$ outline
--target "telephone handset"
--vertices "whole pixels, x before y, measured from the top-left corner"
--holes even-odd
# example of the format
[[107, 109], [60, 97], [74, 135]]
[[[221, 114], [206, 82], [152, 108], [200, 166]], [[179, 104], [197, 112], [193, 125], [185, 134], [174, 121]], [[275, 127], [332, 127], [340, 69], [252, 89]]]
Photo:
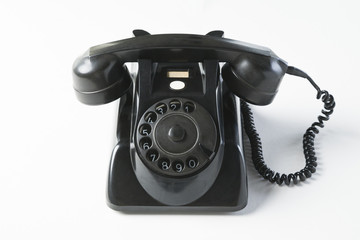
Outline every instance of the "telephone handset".
[[[134, 30], [135, 37], [92, 47], [83, 55], [76, 60], [73, 66], [74, 89], [79, 100], [86, 104], [93, 105], [104, 104], [120, 98], [117, 126], [117, 144], [113, 151], [110, 165], [107, 196], [109, 206], [116, 210], [174, 209], [179, 210], [210, 210], [233, 211], [241, 209], [247, 205], [247, 177], [243, 146], [243, 128], [250, 141], [254, 166], [265, 179], [280, 184], [296, 184], [311, 176], [316, 170], [317, 165], [314, 147], [314, 138], [332, 113], [335, 106], [334, 98], [326, 91], [322, 91], [308, 75], [299, 69], [290, 66], [267, 48], [225, 38], [222, 31], [212, 31], [206, 35], [174, 34], [151, 35], [144, 30]], [[267, 167], [262, 157], [261, 142], [255, 128], [251, 110], [247, 102], [258, 105], [270, 104], [278, 91], [278, 87], [285, 73], [308, 79], [317, 91], [317, 98], [324, 102], [322, 113], [306, 132], [303, 140], [306, 165], [302, 170], [292, 174], [284, 174], [276, 173]], [[126, 62], [138, 62], [138, 70], [132, 76], [126, 68]], [[226, 63], [220, 68], [222, 62]]]

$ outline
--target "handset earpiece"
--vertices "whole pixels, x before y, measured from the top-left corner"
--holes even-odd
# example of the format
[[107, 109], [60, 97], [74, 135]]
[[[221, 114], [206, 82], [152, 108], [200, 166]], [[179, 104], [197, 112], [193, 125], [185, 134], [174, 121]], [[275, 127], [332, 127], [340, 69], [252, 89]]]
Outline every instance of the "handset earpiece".
[[83, 56], [79, 57], [73, 64], [73, 85], [78, 99], [83, 103], [90, 105], [96, 105], [108, 103], [117, 99], [123, 95], [128, 90], [132, 83], [132, 81], [126, 66], [120, 60], [118, 57], [112, 54], [105, 54], [97, 56], [89, 56], [89, 52], [86, 52]]
[[233, 92], [235, 94], [248, 102], [258, 105], [266, 105], [272, 102], [278, 90], [278, 87], [287, 69], [287, 63], [281, 59], [268, 56], [261, 56], [253, 54], [247, 54], [243, 53], [236, 60], [225, 64], [222, 69], [222, 76], [226, 83]]

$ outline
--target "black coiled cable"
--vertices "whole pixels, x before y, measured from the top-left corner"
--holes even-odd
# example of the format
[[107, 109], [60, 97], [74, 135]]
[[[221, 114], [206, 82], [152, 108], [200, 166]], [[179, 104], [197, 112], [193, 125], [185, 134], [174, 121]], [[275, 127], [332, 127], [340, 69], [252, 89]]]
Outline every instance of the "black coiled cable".
[[287, 72], [289, 74], [305, 78], [309, 80], [309, 81], [317, 91], [317, 99], [321, 99], [324, 104], [324, 108], [321, 115], [318, 116], [318, 121], [315, 122], [308, 128], [303, 136], [303, 146], [306, 163], [304, 168], [294, 173], [286, 174], [281, 174], [272, 170], [265, 164], [263, 156], [261, 140], [256, 130], [252, 112], [248, 104], [243, 100], [241, 100], [241, 110], [244, 122], [244, 128], [250, 142], [252, 153], [252, 157], [253, 163], [256, 169], [262, 177], [272, 183], [276, 183], [280, 185], [284, 183], [288, 186], [291, 182], [298, 185], [299, 181], [304, 181], [312, 176], [312, 173], [316, 173], [317, 161], [314, 145], [315, 136], [319, 133], [319, 128], [324, 128], [324, 122], [329, 120], [329, 117], [333, 112], [335, 105], [334, 97], [326, 91], [321, 90], [311, 78], [304, 72], [294, 67], [288, 67]]

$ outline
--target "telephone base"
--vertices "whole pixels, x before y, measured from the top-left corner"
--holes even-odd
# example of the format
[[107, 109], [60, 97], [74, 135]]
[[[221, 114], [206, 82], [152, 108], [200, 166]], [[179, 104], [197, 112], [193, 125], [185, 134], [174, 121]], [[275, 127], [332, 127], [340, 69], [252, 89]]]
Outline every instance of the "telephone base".
[[129, 144], [121, 141], [115, 146], [112, 156], [110, 165], [107, 196], [108, 206], [114, 210], [126, 212], [161, 212], [178, 211], [185, 212], [202, 211], [206, 212], [221, 211], [238, 211], [246, 206], [248, 197], [247, 180], [247, 175], [242, 145], [242, 139], [237, 125], [240, 114], [236, 103], [235, 98], [231, 93], [224, 96], [224, 119], [225, 145], [223, 161], [219, 174], [211, 188], [201, 197], [193, 202], [185, 205], [175, 206], [171, 206], [161, 203], [153, 198], [145, 191], [136, 178], [131, 162]]

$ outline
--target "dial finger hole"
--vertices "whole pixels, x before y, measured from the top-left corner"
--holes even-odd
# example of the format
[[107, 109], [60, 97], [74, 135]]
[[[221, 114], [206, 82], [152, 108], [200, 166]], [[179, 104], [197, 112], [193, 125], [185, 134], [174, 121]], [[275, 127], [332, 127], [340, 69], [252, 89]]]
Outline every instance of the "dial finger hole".
[[174, 171], [179, 173], [183, 171], [184, 169], [184, 163], [182, 161], [178, 160], [179, 161], [176, 161], [172, 164], [173, 168]]
[[169, 107], [170, 109], [174, 111], [176, 111], [180, 109], [181, 105], [180, 101], [178, 100], [172, 100], [171, 102], [170, 100]]
[[158, 114], [162, 114], [161, 115], [166, 113], [167, 109], [167, 107], [165, 103], [160, 103], [156, 106], [155, 110]]
[[165, 171], [169, 169], [170, 167], [170, 163], [169, 159], [165, 158], [163, 158], [159, 160], [158, 165], [159, 168]]
[[158, 159], [159, 155], [159, 154], [155, 149], [151, 149], [147, 152], [146, 156], [149, 161], [154, 162]]
[[144, 117], [144, 120], [149, 123], [153, 123], [157, 120], [157, 116], [155, 112], [149, 111], [151, 112], [146, 113]]
[[152, 144], [152, 142], [150, 138], [146, 137], [144, 139], [143, 137], [140, 141], [140, 147], [145, 150], [147, 150], [151, 148]]
[[151, 126], [148, 124], [142, 124], [139, 129], [139, 133], [144, 136], [146, 136], [150, 134], [151, 132]]
[[188, 113], [190, 113], [194, 111], [195, 107], [194, 103], [190, 102], [186, 102], [184, 105], [184, 107], [183, 107], [185, 112]]
[[187, 167], [191, 168], [192, 169], [196, 168], [198, 165], [198, 160], [194, 157], [190, 157], [189, 159], [188, 157], [186, 164], [187, 162]]

